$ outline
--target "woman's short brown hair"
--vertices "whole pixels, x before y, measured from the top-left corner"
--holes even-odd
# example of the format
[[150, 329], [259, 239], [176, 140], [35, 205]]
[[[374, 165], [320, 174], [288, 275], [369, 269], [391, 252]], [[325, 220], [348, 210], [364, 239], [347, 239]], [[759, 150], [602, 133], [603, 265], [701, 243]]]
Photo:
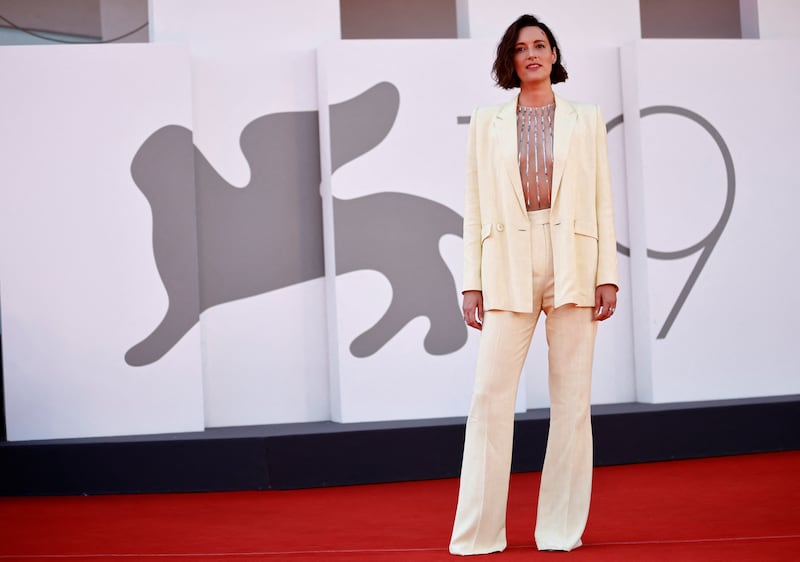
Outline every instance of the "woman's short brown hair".
[[526, 14], [521, 16], [507, 28], [497, 48], [497, 52], [492, 71], [492, 75], [499, 87], [506, 89], [512, 89], [520, 86], [520, 80], [515, 70], [513, 61], [516, 43], [520, 30], [526, 27], [538, 27], [544, 32], [552, 48], [556, 51], [557, 57], [550, 74], [551, 83], [555, 84], [566, 81], [568, 74], [562, 62], [562, 53], [553, 33], [547, 25], [538, 20], [535, 16]]

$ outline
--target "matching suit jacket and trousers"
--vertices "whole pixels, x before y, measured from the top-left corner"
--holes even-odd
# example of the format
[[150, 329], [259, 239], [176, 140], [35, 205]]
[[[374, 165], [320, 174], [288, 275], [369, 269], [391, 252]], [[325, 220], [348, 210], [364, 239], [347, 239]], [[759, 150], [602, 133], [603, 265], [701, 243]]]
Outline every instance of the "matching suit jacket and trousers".
[[450, 546], [452, 554], [478, 554], [501, 551], [506, 547], [505, 519], [510, 468], [515, 400], [519, 378], [538, 317], [545, 312], [549, 362], [550, 426], [539, 495], [535, 537], [539, 550], [570, 550], [579, 546], [588, 515], [591, 491], [592, 443], [589, 409], [592, 360], [597, 323], [593, 318], [596, 286], [607, 284], [618, 286], [616, 246], [605, 124], [598, 106], [571, 102], [555, 96], [551, 203], [550, 210], [527, 212], [519, 167], [516, 98], [502, 105], [476, 109], [471, 118], [467, 157], [467, 180], [464, 226], [464, 291], [481, 290], [485, 309], [472, 403], [468, 421], [457, 511]]

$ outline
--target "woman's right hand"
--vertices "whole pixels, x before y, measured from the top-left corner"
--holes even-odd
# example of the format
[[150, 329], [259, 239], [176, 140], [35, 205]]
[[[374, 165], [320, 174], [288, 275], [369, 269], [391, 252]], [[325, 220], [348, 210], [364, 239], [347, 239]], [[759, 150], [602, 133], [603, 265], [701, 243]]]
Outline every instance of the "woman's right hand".
[[478, 330], [482, 330], [483, 315], [484, 313], [482, 292], [477, 290], [463, 291], [463, 302], [462, 306], [464, 318], [467, 325]]

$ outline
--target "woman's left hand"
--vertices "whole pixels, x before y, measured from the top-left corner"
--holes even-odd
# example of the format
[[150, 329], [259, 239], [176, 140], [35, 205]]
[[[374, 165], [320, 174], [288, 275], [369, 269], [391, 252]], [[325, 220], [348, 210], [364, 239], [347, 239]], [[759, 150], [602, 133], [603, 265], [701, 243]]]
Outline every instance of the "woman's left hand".
[[611, 317], [615, 311], [617, 299], [617, 292], [618, 288], [612, 284], [606, 284], [597, 286], [595, 296], [595, 310], [594, 312], [595, 320], [602, 321]]

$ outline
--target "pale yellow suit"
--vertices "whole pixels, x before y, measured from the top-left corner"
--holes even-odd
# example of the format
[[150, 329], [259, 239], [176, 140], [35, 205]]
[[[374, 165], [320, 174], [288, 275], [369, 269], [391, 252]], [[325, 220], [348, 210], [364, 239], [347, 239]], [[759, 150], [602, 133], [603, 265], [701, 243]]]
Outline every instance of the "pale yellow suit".
[[[520, 176], [517, 146], [516, 98], [503, 105], [478, 109], [473, 113], [470, 127], [464, 226], [464, 290], [483, 290], [484, 308], [524, 312], [533, 311], [529, 224]], [[616, 242], [606, 141], [605, 123], [598, 106], [573, 103], [556, 96], [554, 132], [554, 154], [550, 221], [553, 250], [556, 307], [569, 303], [584, 306], [595, 306], [595, 287], [604, 284], [618, 285]]]
[[542, 310], [547, 316], [547, 337], [549, 345], [551, 420], [537, 516], [536, 541], [540, 549], [570, 550], [580, 545], [588, 513], [591, 486], [592, 446], [589, 407], [592, 356], [596, 326], [592, 317], [597, 285], [618, 284], [616, 245], [605, 124], [598, 106], [574, 103], [556, 96], [554, 124], [552, 195], [549, 219], [539, 224], [540, 214], [528, 214], [523, 196], [517, 148], [516, 98], [503, 105], [477, 109], [472, 115], [468, 146], [467, 182], [464, 227], [464, 290], [482, 290], [485, 311], [474, 393], [467, 429], [458, 506], [450, 548], [453, 554], [478, 554], [505, 549], [505, 518], [512, 443], [514, 402], [520, 373], [537, 318]]

